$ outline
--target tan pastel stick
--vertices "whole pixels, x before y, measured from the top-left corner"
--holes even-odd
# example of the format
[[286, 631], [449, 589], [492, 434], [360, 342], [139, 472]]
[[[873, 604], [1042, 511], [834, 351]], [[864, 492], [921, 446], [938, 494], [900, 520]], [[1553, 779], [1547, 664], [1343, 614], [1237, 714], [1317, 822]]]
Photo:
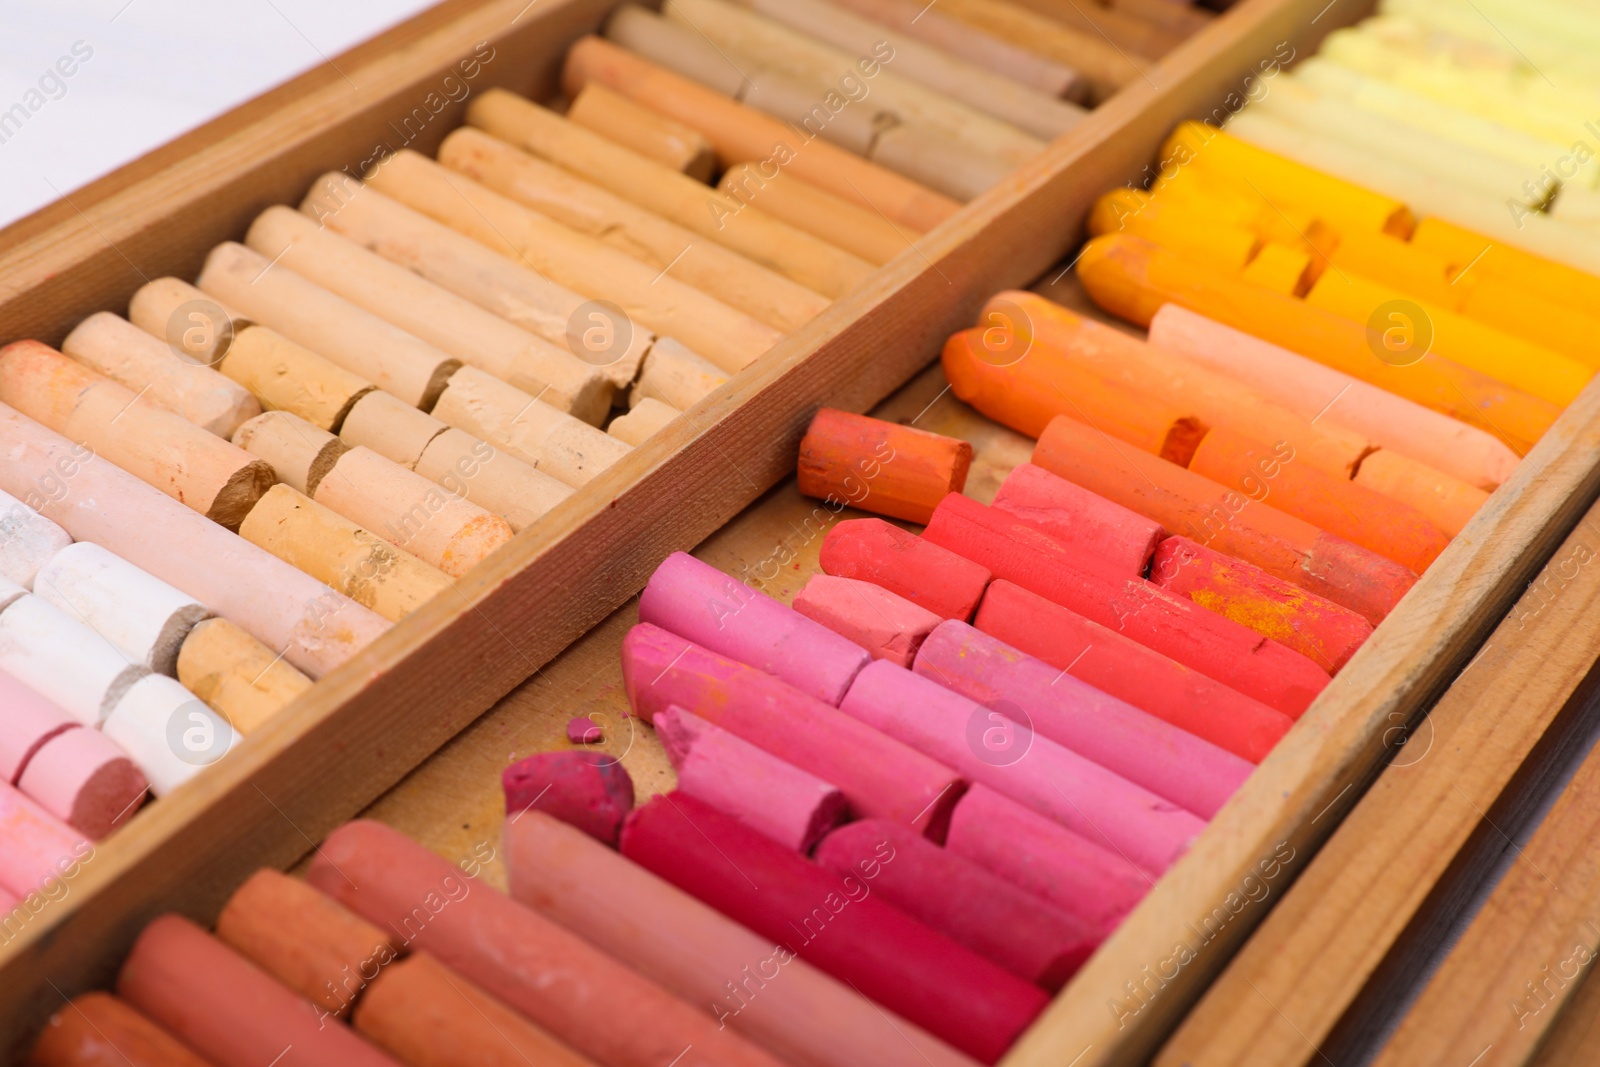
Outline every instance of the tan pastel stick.
[[885, 264], [907, 248], [920, 233], [898, 226], [867, 208], [839, 198], [784, 172], [781, 167], [768, 163], [740, 163], [726, 170], [717, 188], [743, 204], [755, 206], [789, 224], [828, 241], [876, 265]]
[[1149, 65], [1145, 60], [1119, 51], [1102, 37], [1075, 29], [1007, 0], [941, 0], [940, 6], [945, 14], [986, 32], [1078, 70], [1092, 83], [1096, 100], [1104, 100], [1124, 85], [1146, 76]]
[[351, 447], [365, 447], [406, 468], [414, 470], [427, 445], [449, 426], [432, 415], [413, 408], [389, 394], [376, 390], [362, 396], [350, 411], [338, 433], [339, 439]]
[[570, 120], [636, 152], [702, 182], [709, 182], [715, 169], [716, 157], [710, 143], [697, 131], [640, 105], [600, 85], [591, 85], [580, 92], [567, 111]]
[[731, 198], [720, 196], [703, 184], [656, 163], [505, 90], [490, 89], [468, 104], [468, 121], [473, 126], [558, 165], [689, 230], [775, 270], [806, 287], [834, 298], [850, 292], [871, 273], [872, 266], [855, 256]]
[[630, 394], [630, 406], [637, 406], [647, 399], [654, 399], [680, 411], [685, 410], [727, 381], [727, 377], [716, 367], [669, 338], [661, 338], [646, 357], [639, 377]]
[[[302, 211], [350, 240], [564, 349], [586, 370], [597, 370], [618, 389], [629, 386], [654, 336], [642, 327], [617, 336], [608, 351], [596, 353], [580, 344], [581, 318], [592, 302], [470, 238], [336, 171], [318, 180], [301, 206]], [[527, 392], [544, 396], [552, 406], [575, 413], [585, 407], [553, 382]]]
[[226, 440], [242, 422], [262, 412], [259, 402], [245, 389], [210, 367], [198, 363], [126, 320], [110, 312], [99, 312], [82, 321], [64, 340], [61, 351], [153, 402]]
[[200, 365], [216, 368], [227, 351], [237, 333], [253, 323], [236, 310], [208, 295], [186, 281], [168, 276], [145, 283], [130, 300], [128, 319], [131, 323], [158, 340], [164, 340], [173, 351]]
[[329, 432], [337, 432], [356, 400], [374, 390], [372, 383], [264, 326], [246, 326], [235, 337], [220, 365], [223, 373], [255, 394], [264, 409], [288, 411]]
[[177, 656], [177, 680], [230, 723], [234, 729], [247, 734], [260, 726], [311, 685], [311, 680], [245, 631], [226, 619], [214, 618], [198, 623], [189, 633]]
[[365, 447], [348, 447], [330, 434], [284, 411], [267, 412], [241, 427], [237, 443], [272, 463], [279, 479], [319, 503], [453, 577], [462, 577], [478, 562], [513, 536], [508, 523]]
[[1185, 38], [1206, 28], [1215, 18], [1215, 13], [1181, 0], [1111, 0], [1109, 6], [1113, 11], [1122, 12], [1162, 27], [1181, 38]]
[[643, 398], [630, 411], [614, 419], [608, 428], [608, 434], [635, 447], [681, 415], [680, 411], [658, 400], [651, 398]]
[[828, 306], [828, 299], [728, 249], [705, 240], [574, 175], [467, 126], [450, 134], [438, 150], [440, 163], [569, 228], [608, 245], [710, 295], [733, 308], [785, 333], [795, 330]]
[[783, 336], [778, 331], [655, 268], [521, 205], [460, 174], [456, 174], [419, 154], [404, 149], [370, 177], [369, 186], [464, 233], [599, 302], [614, 302], [630, 320], [656, 332], [677, 336], [707, 358], [733, 373], [752, 362]]
[[212, 250], [196, 283], [201, 290], [231, 304], [255, 322], [264, 325], [421, 409], [429, 410], [448, 377], [462, 364], [443, 352], [239, 243], [225, 242]]
[[628, 452], [630, 447], [598, 430], [535, 400], [500, 381], [466, 367], [452, 378], [434, 411], [435, 416], [457, 428], [488, 441], [572, 487], [578, 488]]
[[288, 486], [281, 483], [264, 495], [239, 528], [243, 537], [391, 621], [398, 621], [451, 585], [447, 575]]
[[286, 206], [274, 206], [257, 217], [246, 239], [251, 248], [367, 311], [390, 322], [453, 357], [533, 393], [545, 392], [546, 400], [587, 421], [597, 423], [609, 412], [613, 388], [601, 371], [573, 357], [565, 347], [559, 347], [363, 247]]
[[[1151, 59], [1159, 59], [1179, 44], [1187, 34], [1177, 32], [1158, 22], [1117, 8], [1115, 4], [1086, 3], [1081, 5], [1074, 0], [1019, 0], [1022, 6], [1086, 35], [1105, 40], [1122, 52]], [[1170, 0], [1161, 0], [1164, 7], [1180, 6]]]
[[1003, 161], [970, 150], [925, 127], [909, 124], [898, 124], [882, 130], [874, 140], [871, 155], [873, 161], [896, 172], [926, 183], [935, 182], [939, 189], [963, 200], [973, 199], [1000, 183], [1013, 168]]
[[223, 526], [235, 527], [273, 481], [270, 468], [236, 447], [171, 412], [141, 400], [136, 393], [36, 341], [22, 341], [0, 348], [0, 400], [125, 470]]

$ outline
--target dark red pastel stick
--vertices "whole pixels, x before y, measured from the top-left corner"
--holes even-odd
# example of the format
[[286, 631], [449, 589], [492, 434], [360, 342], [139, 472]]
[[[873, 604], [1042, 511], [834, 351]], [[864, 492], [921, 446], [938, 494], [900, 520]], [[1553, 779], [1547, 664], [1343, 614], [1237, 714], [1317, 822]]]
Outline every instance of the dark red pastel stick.
[[872, 582], [944, 618], [970, 619], [992, 575], [984, 567], [878, 518], [840, 522], [826, 534], [820, 552], [820, 565], [826, 574]]
[[1074, 554], [1087, 554], [1107, 561], [1117, 572], [1133, 576], [1143, 575], [1156, 547], [1167, 534], [1159, 523], [1030, 463], [1023, 463], [1012, 469], [994, 497], [993, 506], [1045, 532]]
[[634, 805], [634, 786], [628, 773], [616, 756], [579, 749], [535, 754], [513, 764], [501, 773], [508, 817], [531, 807], [549, 814], [614, 847], [619, 836], [622, 820]]
[[[627, 818], [622, 835], [623, 855], [767, 938], [986, 1064], [997, 1061], [1048, 1002], [1045, 993], [913, 919], [874, 893], [874, 880], [863, 875], [842, 878], [693, 798], [674, 793], [654, 798]], [[886, 867], [899, 857], [891, 843], [878, 855]]]

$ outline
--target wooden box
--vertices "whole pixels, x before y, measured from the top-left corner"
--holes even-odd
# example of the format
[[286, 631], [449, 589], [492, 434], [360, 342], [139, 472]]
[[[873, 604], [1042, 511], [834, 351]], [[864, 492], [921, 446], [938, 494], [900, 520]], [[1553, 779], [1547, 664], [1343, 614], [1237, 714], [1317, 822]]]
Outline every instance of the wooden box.
[[[6, 923], [0, 939], [0, 1044], [14, 1051], [69, 994], [108, 983], [132, 939], [152, 916], [173, 909], [209, 921], [229, 892], [259, 865], [292, 866], [328, 831], [386, 795], [375, 811], [432, 844], [445, 825], [494, 841], [484, 798], [509, 748], [495, 731], [523, 714], [548, 727], [562, 702], [582, 695], [596, 671], [613, 670], [631, 599], [666, 553], [702, 544], [728, 569], [765, 558], [798, 512], [790, 477], [802, 429], [819, 405], [867, 411], [890, 397], [889, 410], [908, 419], [940, 393], [937, 349], [996, 290], [1059, 280], [1081, 239], [1085, 209], [1106, 188], [1143, 179], [1165, 134], [1184, 117], [1224, 118], [1258, 88], [1266, 63], [1312, 52], [1323, 35], [1368, 13], [1371, 0], [1244, 0], [1032, 160], [577, 494], [444, 595], [407, 618], [191, 785], [153, 805], [97, 849], [59, 901]], [[1360, 793], [1395, 740], [1470, 660], [1475, 649], [1600, 490], [1600, 390], [1588, 388], [1202, 836], [1004, 1060], [1011, 1067], [1138, 1061], [1161, 1041]], [[440, 97], [443, 79], [476, 54], [473, 94], [495, 85], [547, 98], [567, 44], [597, 26], [615, 0], [451, 0], [89, 186], [0, 234], [0, 342], [30, 337], [56, 344], [87, 313], [122, 309], [140, 283], [168, 273], [191, 278], [214, 243], [240, 237], [255, 214], [275, 203], [296, 203], [314, 177], [407, 145], [429, 154], [460, 121], [464, 102]], [[962, 425], [976, 435], [999, 432], [968, 411]]]

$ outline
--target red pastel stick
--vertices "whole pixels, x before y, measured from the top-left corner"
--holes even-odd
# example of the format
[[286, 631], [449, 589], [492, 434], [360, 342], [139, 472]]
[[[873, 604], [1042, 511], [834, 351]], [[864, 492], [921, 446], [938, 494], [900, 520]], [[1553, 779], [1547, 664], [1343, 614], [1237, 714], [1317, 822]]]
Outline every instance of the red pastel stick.
[[602, 752], [567, 750], [534, 754], [506, 768], [501, 777], [508, 817], [532, 807], [545, 812], [614, 847], [624, 818], [634, 805], [634, 786], [628, 773], [618, 758]]
[[913, 668], [915, 672], [1008, 717], [1025, 721], [1040, 734], [1205, 819], [1212, 817], [1255, 768], [1252, 763], [1101, 691], [1062, 670], [1023, 653], [964, 623], [949, 619], [924, 642]]
[[[873, 885], [896, 908], [1022, 978], [1053, 991], [1064, 985], [1096, 948], [1102, 936], [1083, 921], [1014, 886], [972, 862], [927, 841], [905, 827], [882, 820], [862, 820], [830, 832], [816, 851], [816, 863], [840, 876], [864, 877], [869, 871], [877, 872]], [[883, 863], [877, 853], [885, 842], [895, 849], [895, 862]]]
[[862, 580], [815, 573], [794, 599], [793, 605], [796, 610], [861, 646], [875, 659], [885, 659], [909, 667], [922, 641], [944, 620], [938, 615], [884, 588]]
[[924, 538], [976, 561], [1000, 579], [1012, 581], [1290, 715], [1299, 716], [1331, 678], [1312, 661], [1236, 623], [1166, 592], [1143, 579], [1116, 574], [1109, 563], [1073, 554], [1033, 527], [963, 496], [953, 494], [942, 500], [924, 534]]
[[984, 567], [878, 518], [839, 522], [825, 537], [820, 552], [820, 564], [825, 574], [868, 581], [888, 590], [944, 618], [970, 619], [992, 575]]
[[[908, 916], [874, 894], [873, 880], [865, 872], [843, 879], [704, 804], [680, 793], [656, 797], [633, 813], [623, 827], [623, 855], [824, 971], [855, 986], [861, 993], [985, 1063], [994, 1063], [1047, 1003], [1046, 994]], [[889, 844], [877, 858], [886, 865], [894, 863], [899, 854]]]
[[1047, 533], [1074, 555], [1085, 554], [1105, 560], [1120, 574], [1143, 576], [1156, 547], [1167, 534], [1160, 524], [1032, 464], [1026, 463], [1016, 466], [1005, 479], [993, 500], [993, 506]]
[[[398, 935], [407, 947], [428, 953], [582, 1053], [609, 1067], [659, 1067], [676, 1062], [676, 1067], [782, 1067], [775, 1059], [730, 1031], [720, 1030], [710, 1015], [682, 1001], [552, 921], [473, 878], [447, 860], [381, 823], [358, 819], [331, 833], [310, 863], [306, 880], [368, 921]], [[619, 1019], [619, 1006], [626, 1006], [626, 1021]]]
[[976, 628], [1083, 681], [1248, 761], [1259, 763], [1293, 724], [1288, 716], [1101, 625], [1010, 582], [998, 581], [991, 584], [974, 622]]
[[633, 711], [648, 721], [675, 704], [841, 789], [857, 817], [883, 817], [903, 822], [941, 841], [951, 808], [965, 787], [962, 778], [949, 768], [762, 672], [709, 651], [654, 626], [642, 623], [629, 631], [622, 648], [624, 682]]

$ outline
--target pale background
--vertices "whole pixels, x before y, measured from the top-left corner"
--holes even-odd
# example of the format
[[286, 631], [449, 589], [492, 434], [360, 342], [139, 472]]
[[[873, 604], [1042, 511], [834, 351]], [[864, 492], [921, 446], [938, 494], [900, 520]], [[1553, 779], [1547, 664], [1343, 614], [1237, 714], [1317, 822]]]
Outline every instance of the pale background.
[[14, 107], [79, 40], [94, 52], [65, 83], [19, 130], [1, 129], [0, 158], [0, 227], [14, 221], [210, 119], [430, 6], [431, 0], [41, 0], [0, 0], [0, 114]]

